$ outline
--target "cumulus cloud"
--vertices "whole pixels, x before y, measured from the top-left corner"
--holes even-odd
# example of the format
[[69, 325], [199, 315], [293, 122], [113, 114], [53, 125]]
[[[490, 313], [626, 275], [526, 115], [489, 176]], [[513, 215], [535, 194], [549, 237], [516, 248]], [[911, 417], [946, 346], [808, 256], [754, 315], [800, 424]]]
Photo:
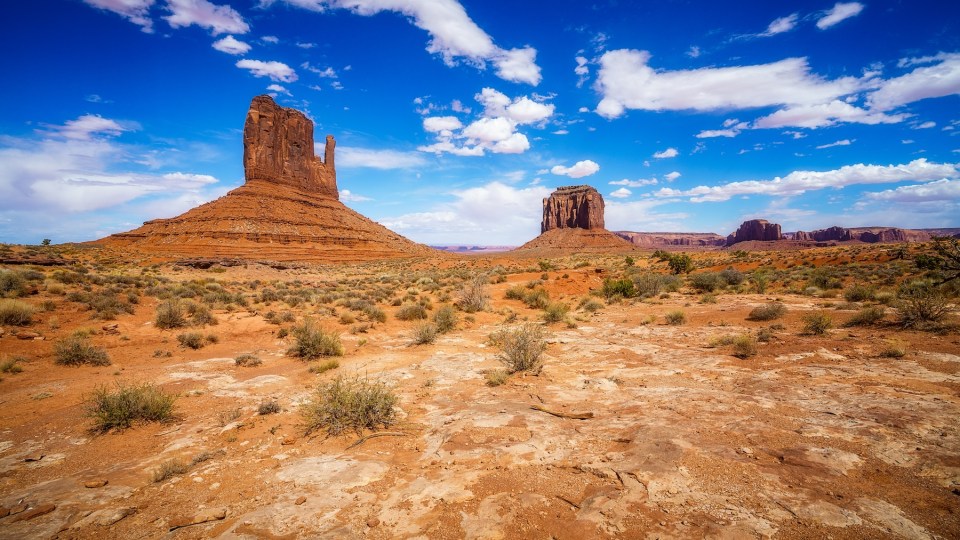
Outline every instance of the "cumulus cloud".
[[933, 202], [944, 201], [960, 201], [960, 180], [943, 178], [942, 179], [923, 184], [902, 186], [892, 190], [886, 190], [879, 192], [864, 193], [864, 198], [868, 200], [901, 203]]
[[309, 63], [305, 61], [301, 65], [302, 68], [317, 75], [322, 78], [326, 78], [337, 79], [338, 75], [335, 70], [331, 67], [327, 67], [322, 69], [314, 66]]
[[918, 159], [906, 164], [881, 166], [877, 165], [855, 164], [828, 171], [794, 171], [784, 177], [777, 177], [771, 180], [753, 180], [733, 182], [716, 186], [700, 186], [687, 190], [664, 188], [654, 192], [654, 196], [664, 198], [688, 198], [692, 202], [718, 202], [742, 195], [792, 196], [811, 191], [826, 189], [839, 189], [853, 185], [865, 185], [895, 183], [907, 181], [928, 182], [945, 178], [955, 179], [958, 175], [958, 164], [928, 162], [926, 159]]
[[426, 162], [422, 156], [416, 153], [391, 150], [382, 150], [344, 146], [339, 146], [337, 150], [337, 166], [341, 168], [364, 168], [387, 169], [405, 169], [423, 166]]
[[918, 129], [916, 130], [925, 129], [929, 129], [934, 127], [937, 125], [936, 122], [931, 121], [927, 121], [913, 126], [913, 129]]
[[633, 194], [629, 189], [623, 187], [609, 193], [610, 196], [616, 198], [626, 198]]
[[910, 116], [906, 114], [888, 114], [881, 112], [869, 111], [840, 100], [834, 100], [828, 103], [804, 105], [784, 108], [764, 117], [757, 119], [751, 127], [758, 128], [775, 128], [790, 127], [817, 128], [831, 126], [841, 122], [865, 124], [869, 125], [899, 123]]
[[834, 7], [824, 12], [821, 18], [818, 19], [816, 25], [819, 29], [824, 30], [829, 28], [849, 18], [856, 16], [864, 9], [864, 5], [858, 2], [847, 2], [849, 3], [837, 2]]
[[673, 171], [664, 175], [664, 177], [668, 182], [672, 182], [674, 181], [681, 176], [683, 175], [677, 171]]
[[124, 131], [129, 131], [115, 120], [104, 118], [99, 115], [86, 114], [77, 118], [78, 119], [67, 121], [63, 126], [48, 126], [57, 134], [68, 139], [85, 140], [91, 140], [96, 134], [114, 136], [119, 135]]
[[541, 80], [540, 67], [535, 63], [537, 51], [531, 47], [504, 49], [496, 45], [491, 37], [473, 22], [462, 5], [455, 0], [261, 0], [260, 6], [267, 7], [279, 1], [289, 5], [318, 12], [330, 9], [346, 9], [361, 16], [371, 16], [384, 11], [396, 12], [408, 17], [414, 25], [428, 32], [431, 38], [427, 47], [427, 52], [440, 55], [447, 65], [454, 66], [459, 60], [483, 70], [488, 62], [495, 66], [497, 76], [507, 81], [527, 83], [536, 86]]
[[729, 129], [723, 129], [719, 130], [704, 130], [699, 133], [694, 137], [699, 138], [705, 138], [726, 137], [731, 138], [735, 137], [739, 134], [739, 130]]
[[340, 200], [346, 202], [361, 202], [370, 201], [373, 199], [357, 194], [353, 193], [347, 189], [340, 189], [339, 194]]
[[672, 158], [679, 155], [678, 149], [671, 147], [661, 151], [654, 153], [652, 157], [656, 159], [661, 159]]
[[274, 94], [274, 95], [279, 94], [291, 95], [288, 89], [278, 84], [272, 84], [267, 87], [267, 90]]
[[589, 176], [595, 174], [600, 170], [600, 166], [595, 162], [591, 160], [577, 161], [573, 166], [569, 167], [558, 165], [551, 168], [550, 172], [555, 175], [567, 176], [574, 179]]
[[879, 89], [869, 94], [867, 98], [867, 105], [878, 110], [889, 110], [905, 104], [925, 99], [960, 94], [960, 53], [942, 53], [934, 57], [929, 57], [930, 61], [937, 62], [933, 65], [919, 67], [907, 74], [882, 82]]
[[167, 0], [167, 9], [172, 13], [164, 18], [174, 28], [186, 27], [192, 25], [196, 25], [209, 30], [213, 36], [226, 33], [235, 34], [243, 34], [248, 32], [250, 27], [239, 13], [230, 6], [213, 4], [207, 0]]
[[298, 77], [295, 71], [287, 65], [283, 63], [275, 61], [263, 61], [246, 59], [242, 59], [236, 63], [236, 67], [249, 70], [255, 77], [267, 77], [276, 82], [286, 82], [288, 83], [296, 81]]
[[818, 149], [824, 149], [834, 147], [843, 146], [847, 146], [851, 145], [853, 141], [846, 139], [842, 139], [844, 140], [839, 140], [832, 143], [824, 144], [815, 147]]
[[518, 188], [495, 180], [481, 186], [451, 192], [454, 201], [439, 204], [425, 211], [384, 218], [377, 220], [383, 225], [421, 242], [436, 244], [447, 243], [489, 245], [518, 245], [536, 236], [539, 232], [541, 217], [542, 199], [550, 195], [551, 189], [541, 186]]
[[227, 36], [213, 43], [212, 47], [217, 50], [232, 55], [241, 55], [251, 51], [251, 46], [244, 42], [238, 40], [231, 35], [227, 35]]
[[494, 153], [522, 153], [530, 148], [529, 140], [525, 134], [518, 132], [519, 127], [529, 125], [543, 127], [548, 119], [554, 114], [555, 105], [542, 102], [545, 97], [534, 95], [534, 100], [527, 96], [523, 96], [513, 99], [492, 88], [485, 88], [474, 97], [483, 107], [483, 111], [477, 119], [464, 126], [458, 118], [451, 116], [435, 116], [425, 118], [423, 122], [424, 131], [435, 134], [435, 143], [417, 148], [423, 152], [446, 153], [463, 156], [481, 156], [488, 150]]
[[[629, 187], [640, 187], [658, 184], [658, 180], [654, 178], [655, 179], [644, 179], [634, 180], [624, 179], [616, 181], [610, 181], [609, 184], [613, 185], [617, 185]], [[676, 174], [679, 176], [679, 173]]]
[[150, 7], [155, 3], [155, 0], [83, 0], [87, 4], [97, 8], [115, 13], [125, 18], [131, 22], [141, 27], [142, 31], [146, 33], [153, 33], [152, 21], [149, 16]]

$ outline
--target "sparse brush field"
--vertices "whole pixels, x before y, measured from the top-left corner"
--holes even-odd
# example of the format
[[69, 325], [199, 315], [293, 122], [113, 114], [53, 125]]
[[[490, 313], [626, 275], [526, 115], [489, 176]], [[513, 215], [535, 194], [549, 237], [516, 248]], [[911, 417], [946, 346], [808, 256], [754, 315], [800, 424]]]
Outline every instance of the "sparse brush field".
[[[88, 247], [50, 246], [63, 266], [0, 265], [0, 462], [5, 467], [0, 497], [0, 537], [284, 537], [295, 530], [300, 537], [461, 538], [478, 532], [506, 538], [706, 537], [960, 538], [957, 508], [960, 401], [960, 286], [930, 244], [901, 246], [863, 244], [781, 252], [723, 250], [529, 257], [500, 254], [344, 265], [269, 265], [251, 262], [201, 269]], [[174, 523], [209, 511], [224, 517], [169, 533]], [[29, 519], [16, 517], [48, 504], [56, 507]], [[3, 247], [8, 260], [32, 248]]]

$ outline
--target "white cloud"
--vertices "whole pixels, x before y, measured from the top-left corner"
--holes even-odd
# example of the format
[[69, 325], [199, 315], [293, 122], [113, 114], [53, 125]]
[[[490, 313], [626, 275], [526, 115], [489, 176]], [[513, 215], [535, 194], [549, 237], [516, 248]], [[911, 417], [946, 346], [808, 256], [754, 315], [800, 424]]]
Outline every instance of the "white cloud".
[[790, 15], [776, 19], [770, 23], [765, 31], [758, 35], [762, 37], [768, 37], [787, 32], [794, 29], [798, 21], [798, 14], [795, 13]]
[[816, 25], [819, 29], [824, 30], [829, 28], [841, 22], [846, 19], [856, 16], [864, 9], [864, 5], [858, 2], [847, 2], [849, 3], [837, 2], [834, 7], [824, 12], [822, 17], [817, 21]]
[[545, 104], [534, 101], [524, 96], [513, 101], [510, 105], [506, 107], [506, 117], [513, 121], [519, 125], [541, 123], [553, 115], [555, 108], [554, 104]]
[[272, 84], [267, 87], [267, 90], [274, 93], [279, 94], [291, 95], [291, 93], [284, 87], [278, 84]]
[[352, 193], [350, 190], [344, 189], [339, 190], [339, 197], [341, 201], [348, 202], [361, 202], [370, 201], [373, 199], [361, 195]]
[[863, 194], [865, 198], [872, 201], [880, 201], [898, 203], [937, 202], [938, 201], [960, 201], [960, 180], [943, 178], [938, 180], [923, 184], [902, 186], [895, 189]]
[[679, 155], [679, 153], [676, 148], [671, 147], [661, 151], [654, 153], [652, 157], [659, 159], [673, 158]]
[[878, 110], [888, 110], [909, 103], [925, 99], [960, 94], [960, 53], [941, 54], [936, 57], [941, 61], [934, 65], [919, 67], [907, 74], [889, 80], [883, 81], [879, 89], [867, 96], [867, 105]]
[[156, 0], [82, 0], [87, 4], [97, 8], [113, 12], [125, 18], [131, 22], [141, 27], [142, 31], [146, 33], [153, 33], [152, 21], [149, 16], [149, 10], [154, 4]]
[[597, 113], [608, 118], [620, 117], [627, 109], [658, 111], [669, 110], [690, 110], [705, 111], [752, 108], [781, 105], [798, 105], [824, 103], [841, 96], [848, 95], [861, 89], [863, 82], [853, 76], [829, 80], [811, 73], [806, 58], [790, 58], [769, 64], [671, 71], [655, 70], [648, 65], [651, 55], [645, 51], [622, 49], [607, 52], [600, 58], [601, 67], [595, 87], [603, 96], [597, 108]]
[[508, 119], [503, 117], [497, 117], [493, 118], [480, 118], [463, 129], [463, 135], [469, 139], [473, 139], [481, 142], [492, 143], [508, 139], [514, 132], [514, 127]]
[[600, 170], [600, 166], [595, 162], [591, 160], [577, 161], [572, 167], [567, 167], [559, 165], [553, 167], [549, 170], [552, 174], [557, 175], [567, 176], [574, 179], [589, 176], [594, 174]]
[[207, 0], [167, 0], [167, 8], [172, 14], [163, 18], [174, 28], [185, 27], [195, 25], [208, 29], [213, 36], [225, 33], [238, 34], [246, 34], [249, 30], [249, 26], [240, 14], [230, 6], [213, 4]]
[[[450, 193], [455, 198], [451, 202], [439, 204], [426, 211], [379, 219], [381, 224], [421, 242], [437, 244], [518, 245], [536, 236], [539, 232], [542, 210], [542, 199], [550, 195], [551, 189], [541, 186], [518, 188], [499, 182], [491, 182], [484, 185]], [[497, 219], [489, 218], [497, 215]]]
[[674, 181], [681, 176], [681, 173], [680, 173], [676, 171], [672, 171], [674, 172], [667, 173], [664, 177], [668, 182], [672, 182]]
[[270, 35], [269, 35], [261, 37], [263, 38], [260, 39], [264, 42], [272, 44], [276, 44], [280, 41], [278, 37]]
[[335, 70], [331, 67], [327, 67], [323, 69], [316, 67], [305, 61], [301, 65], [302, 68], [319, 76], [323, 78], [330, 78], [335, 79], [339, 77]]
[[494, 153], [515, 154], [523, 153], [530, 148], [529, 141], [525, 135], [521, 133], [513, 133], [510, 137], [496, 142], [491, 149]]
[[540, 69], [535, 62], [537, 51], [531, 47], [517, 48], [506, 50], [495, 45], [492, 38], [472, 21], [463, 6], [455, 0], [261, 0], [260, 5], [267, 7], [279, 1], [297, 7], [319, 12], [332, 8], [346, 9], [361, 16], [371, 16], [384, 11], [397, 12], [409, 18], [414, 25], [428, 32], [431, 38], [427, 48], [428, 53], [440, 55], [447, 65], [454, 66], [460, 60], [483, 70], [488, 61], [494, 64], [498, 76], [505, 80], [536, 85], [541, 81]]
[[633, 194], [629, 189], [623, 187], [614, 191], [609, 194], [611, 197], [618, 198], [626, 198]]
[[249, 70], [255, 77], [267, 77], [276, 82], [286, 82], [288, 83], [296, 81], [298, 77], [295, 71], [287, 65], [283, 63], [275, 61], [263, 61], [246, 59], [242, 59], [236, 63], [236, 67]]
[[552, 133], [552, 134], [559, 135], [565, 135], [569, 134], [569, 131], [565, 129], [560, 129], [553, 132]]
[[444, 153], [448, 153], [459, 156], [479, 157], [484, 155], [484, 147], [479, 145], [469, 146], [458, 146], [447, 140], [440, 140], [433, 144], [420, 146], [418, 148], [419, 151], [439, 154]]
[[316, 43], [308, 42], [297, 42], [296, 45], [297, 47], [308, 50], [317, 47]]
[[453, 116], [443, 116], [439, 117], [428, 117], [423, 119], [423, 129], [428, 132], [433, 133], [451, 132], [462, 128], [463, 126], [462, 122], [457, 118]]
[[217, 50], [228, 54], [237, 55], [245, 54], [251, 50], [251, 46], [244, 42], [237, 40], [231, 35], [227, 35], [227, 36], [213, 43], [212, 47]]
[[913, 129], [918, 129], [916, 130], [925, 129], [929, 129], [934, 127], [937, 125], [936, 122], [931, 121], [927, 121], [917, 125], [913, 126]]
[[685, 213], [659, 213], [655, 211], [656, 207], [667, 203], [670, 201], [659, 199], [646, 198], [638, 201], [629, 201], [609, 200], [605, 206], [605, 225], [608, 230], [617, 231], [689, 231], [689, 215]]
[[724, 129], [720, 130], [704, 130], [699, 133], [694, 137], [699, 138], [704, 138], [727, 137], [732, 138], [737, 136], [739, 134], [739, 130], [729, 129]]
[[62, 126], [50, 126], [57, 134], [68, 139], [89, 140], [95, 135], [100, 134], [114, 136], [120, 135], [124, 131], [128, 130], [115, 120], [104, 118], [98, 115], [87, 114], [79, 117], [75, 120], [68, 121]]
[[816, 145], [816, 149], [824, 149], [834, 147], [843, 146], [847, 146], [851, 145], [853, 141], [846, 139], [843, 140], [839, 140], [832, 143], [825, 144], [817, 146]]
[[697, 58], [702, 54], [701, 51], [700, 47], [696, 46], [691, 46], [685, 54], [689, 57], [693, 58]]
[[579, 89], [585, 83], [588, 78], [590, 71], [589, 67], [587, 65], [588, 59], [582, 56], [576, 56], [575, 59], [577, 66], [573, 69], [578, 78], [576, 85]]
[[417, 153], [392, 150], [381, 150], [344, 146], [337, 146], [337, 167], [342, 168], [356, 168], [397, 169], [415, 168], [426, 164], [424, 158]]
[[829, 103], [806, 105], [784, 108], [764, 117], [757, 119], [750, 127], [757, 128], [775, 128], [790, 127], [817, 128], [831, 126], [841, 122], [865, 124], [869, 125], [899, 123], [910, 116], [906, 114], [888, 114], [866, 110], [839, 100], [834, 100]]
[[[640, 187], [659, 184], [657, 179], [643, 179], [635, 180], [623, 179], [616, 181], [610, 181], [609, 184], [613, 185], [617, 185], [631, 187]], [[679, 173], [676, 174], [679, 176]]]
[[958, 174], [958, 164], [932, 163], [924, 159], [918, 159], [906, 164], [885, 166], [858, 164], [845, 166], [838, 169], [826, 171], [794, 171], [784, 177], [777, 177], [771, 180], [753, 180], [733, 182], [716, 186], [700, 186], [687, 190], [663, 188], [653, 193], [658, 197], [687, 197], [692, 202], [719, 202], [743, 195], [792, 196], [811, 191], [831, 188], [838, 189], [853, 185], [864, 185], [894, 183], [907, 181], [927, 182], [944, 178], [956, 178]]

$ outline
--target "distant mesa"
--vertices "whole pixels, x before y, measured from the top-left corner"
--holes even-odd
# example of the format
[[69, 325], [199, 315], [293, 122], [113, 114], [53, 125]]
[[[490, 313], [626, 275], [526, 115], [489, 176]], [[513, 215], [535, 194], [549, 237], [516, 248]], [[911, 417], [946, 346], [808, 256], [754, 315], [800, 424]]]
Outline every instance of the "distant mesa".
[[542, 252], [597, 251], [621, 251], [634, 249], [632, 244], [604, 228], [604, 202], [602, 196], [592, 186], [581, 185], [577, 186], [558, 187], [548, 198], [543, 199], [543, 214], [540, 236], [518, 248], [515, 252], [535, 251]]
[[784, 239], [780, 225], [775, 223], [771, 223], [766, 220], [760, 219], [754, 219], [743, 222], [738, 229], [727, 237], [726, 244], [728, 247], [741, 242], [754, 241], [776, 241]]
[[664, 232], [647, 232], [613, 231], [616, 235], [641, 248], [667, 248], [671, 247], [688, 248], [722, 247], [726, 245], [726, 237], [713, 233], [686, 233]]
[[245, 183], [217, 200], [202, 205], [174, 218], [148, 221], [140, 228], [98, 240], [99, 244], [131, 249], [158, 256], [180, 257], [234, 258], [249, 260], [326, 262], [348, 262], [427, 255], [437, 253], [426, 246], [412, 242], [348, 208], [339, 201], [335, 163], [335, 139], [327, 135], [323, 161], [314, 154], [313, 123], [302, 112], [277, 105], [270, 96], [262, 95], [252, 99], [243, 132]]
[[896, 228], [871, 227], [859, 228], [846, 228], [836, 226], [808, 232], [798, 231], [792, 235], [793, 240], [822, 242], [829, 241], [845, 242], [850, 241], [857, 241], [867, 243], [891, 243], [922, 242], [930, 240], [932, 236], [929, 232], [922, 230], [912, 230]]

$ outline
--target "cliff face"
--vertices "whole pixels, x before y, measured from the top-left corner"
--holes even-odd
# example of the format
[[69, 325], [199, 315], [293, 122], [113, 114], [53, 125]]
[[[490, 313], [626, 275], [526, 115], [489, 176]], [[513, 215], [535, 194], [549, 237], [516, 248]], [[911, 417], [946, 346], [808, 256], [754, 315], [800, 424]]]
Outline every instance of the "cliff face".
[[543, 200], [543, 216], [541, 228], [541, 233], [556, 229], [571, 228], [590, 229], [604, 229], [604, 203], [601, 195], [593, 187], [582, 185], [557, 188], [549, 197]]
[[247, 114], [243, 133], [245, 180], [261, 180], [298, 189], [305, 192], [338, 199], [334, 158], [335, 142], [333, 135], [326, 136], [325, 160], [321, 161], [314, 153], [314, 124], [300, 111], [279, 106], [269, 96], [263, 95], [253, 99]]
[[721, 247], [726, 245], [726, 238], [713, 233], [671, 233], [615, 231], [615, 234], [639, 247], [669, 247], [673, 246], [688, 247]]
[[726, 245], [730, 246], [740, 242], [749, 241], [775, 241], [783, 239], [780, 225], [763, 220], [756, 219], [746, 221], [742, 223], [736, 232], [727, 237]]
[[928, 232], [917, 230], [909, 230], [897, 228], [870, 227], [866, 228], [846, 228], [835, 226], [828, 228], [808, 232], [800, 231], [794, 233], [793, 239], [803, 241], [858, 241], [868, 243], [886, 243], [923, 242], [928, 240], [932, 237]]

